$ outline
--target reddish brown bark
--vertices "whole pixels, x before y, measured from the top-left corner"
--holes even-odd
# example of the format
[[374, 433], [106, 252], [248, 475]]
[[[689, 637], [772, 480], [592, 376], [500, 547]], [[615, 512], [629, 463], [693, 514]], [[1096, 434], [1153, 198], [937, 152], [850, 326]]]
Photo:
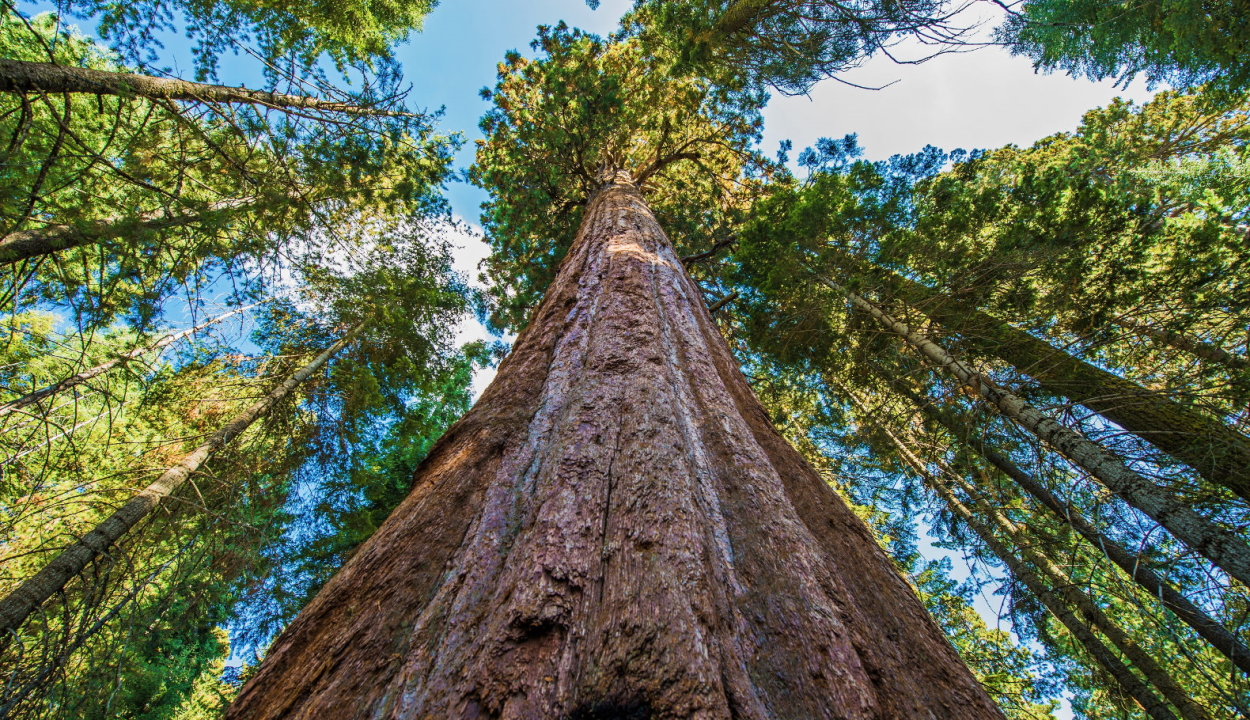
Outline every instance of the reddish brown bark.
[[919, 720], [1002, 718], [864, 526], [771, 426], [671, 246], [633, 185], [622, 180], [597, 193], [560, 273], [481, 400], [435, 447], [418, 471], [413, 492], [281, 636], [226, 716], [234, 720], [282, 718], [835, 718]]

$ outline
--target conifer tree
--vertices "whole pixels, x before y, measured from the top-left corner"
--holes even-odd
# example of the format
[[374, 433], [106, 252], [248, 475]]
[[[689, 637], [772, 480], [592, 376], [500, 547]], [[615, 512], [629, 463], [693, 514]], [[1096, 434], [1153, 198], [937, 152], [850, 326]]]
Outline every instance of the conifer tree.
[[[1000, 715], [861, 522], [769, 425], [647, 201], [674, 213], [715, 212], [714, 204], [741, 175], [757, 126], [752, 98], [646, 71], [648, 60], [632, 42], [611, 43], [559, 27], [541, 33], [537, 61], [512, 56], [502, 68], [475, 173], [494, 194], [487, 216], [493, 241], [503, 249], [492, 266], [564, 256], [549, 286], [489, 389], [429, 454], [406, 500], [284, 632], [226, 717], [308, 717], [366, 712], [398, 716], [580, 717], [638, 715], [657, 717], [996, 717]], [[367, 613], [356, 609], [361, 597], [376, 601]]]

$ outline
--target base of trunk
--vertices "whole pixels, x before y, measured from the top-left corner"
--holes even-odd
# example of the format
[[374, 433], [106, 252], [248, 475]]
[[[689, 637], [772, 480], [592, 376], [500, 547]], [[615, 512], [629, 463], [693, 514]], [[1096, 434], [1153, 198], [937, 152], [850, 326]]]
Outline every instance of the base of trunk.
[[442, 439], [419, 470], [412, 494], [282, 635], [228, 714], [229, 718], [603, 718], [702, 719], [861, 718], [936, 719], [1002, 718], [857, 517], [773, 429], [662, 231], [634, 186], [621, 182], [597, 193], [556, 281], [477, 406]]

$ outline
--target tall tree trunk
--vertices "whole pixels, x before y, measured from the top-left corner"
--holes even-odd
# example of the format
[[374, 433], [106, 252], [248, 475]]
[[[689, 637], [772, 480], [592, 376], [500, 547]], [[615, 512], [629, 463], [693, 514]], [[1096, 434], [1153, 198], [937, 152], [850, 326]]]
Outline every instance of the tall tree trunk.
[[227, 714], [227, 718], [536, 718], [649, 717], [654, 720], [800, 718], [998, 718], [1002, 717], [860, 521], [770, 425], [676, 255], [634, 184], [622, 172], [592, 196], [577, 238], [540, 306], [476, 406], [440, 440], [417, 471], [411, 494], [282, 634]]
[[193, 211], [150, 213], [131, 218], [93, 221], [77, 225], [51, 225], [35, 229], [15, 231], [0, 237], [0, 266], [46, 255], [72, 248], [100, 243], [106, 240], [127, 236], [142, 236], [163, 230], [188, 226], [212, 220], [222, 212], [246, 208], [252, 201], [230, 200], [211, 204], [206, 211]]
[[1071, 462], [1085, 470], [1129, 504], [1153, 519], [1177, 538], [1246, 586], [1250, 586], [1250, 546], [1240, 537], [1198, 514], [1174, 496], [1132, 470], [1118, 457], [1093, 441], [1057, 422], [952, 356], [943, 348], [886, 313], [873, 303], [826, 278], [819, 277], [820, 281], [833, 289], [846, 294], [854, 306], [874, 317], [883, 327], [904, 339], [930, 361], [950, 373], [965, 387], [1052, 447]]
[[888, 291], [938, 323], [960, 334], [966, 347], [974, 352], [999, 358], [1036, 380], [1043, 389], [1077, 402], [1185, 463], [1210, 481], [1229, 489], [1250, 501], [1250, 439], [1225, 423], [1077, 358], [959, 300], [946, 295], [883, 268], [874, 266], [840, 252], [836, 259], [847, 270], [882, 282]]
[[1163, 667], [1081, 590], [1064, 571], [1057, 566], [1021, 528], [981, 495], [977, 488], [966, 479], [944, 466], [943, 471], [962, 488], [979, 518], [988, 518], [996, 528], [1014, 544], [1022, 558], [1039, 571], [1053, 589], [1093, 627], [1104, 635], [1180, 713], [1185, 720], [1211, 720], [1211, 716], [1183, 690], [1171, 673]]
[[81, 93], [103, 95], [138, 96], [147, 98], [201, 102], [254, 104], [285, 111], [296, 110], [328, 112], [352, 115], [409, 116], [408, 113], [380, 110], [354, 104], [302, 96], [143, 75], [134, 73], [116, 72], [47, 63], [0, 59], [0, 92]]
[[180, 332], [168, 334], [156, 342], [149, 345], [139, 347], [118, 355], [105, 362], [77, 373], [60, 381], [0, 405], [0, 417], [82, 384], [107, 373], [119, 365], [125, 364], [145, 355], [162, 349], [182, 339], [193, 335], [204, 329], [251, 309], [262, 303], [258, 302], [236, 309], [224, 314], [210, 319], [201, 324]]
[[1133, 553], [1113, 539], [1097, 530], [1078, 510], [1056, 496], [1047, 488], [1004, 455], [986, 445], [983, 440], [970, 435], [968, 426], [960, 422], [928, 401], [896, 383], [892, 383], [897, 391], [901, 392], [927, 417], [937, 423], [1003, 473], [1101, 552], [1126, 573], [1136, 583], [1159, 601], [1244, 672], [1250, 675], [1250, 650], [1230, 631], [1195, 605], [1150, 566], [1150, 561], [1138, 553]]
[[5, 638], [79, 573], [83, 572], [95, 557], [104, 552], [147, 515], [165, 498], [182, 486], [193, 473], [215, 452], [226, 445], [277, 404], [351, 342], [364, 328], [363, 322], [351, 330], [342, 338], [284, 381], [267, 395], [233, 418], [174, 466], [165, 471], [157, 480], [135, 495], [124, 505], [62, 552], [46, 566], [0, 601], [0, 638]]
[[1176, 332], [1154, 327], [1122, 316], [1111, 322], [1137, 335], [1145, 337], [1167, 346], [1187, 352], [1198, 358], [1236, 370], [1250, 369], [1250, 358], [1232, 353], [1214, 344]]
[[1119, 685], [1153, 720], [1177, 720], [1171, 709], [1100, 640], [1088, 624], [1077, 616], [1069, 590], [1075, 590], [1066, 583], [1061, 583], [1051, 589], [1034, 567], [1022, 560], [998, 538], [978, 514], [964, 504], [946, 483], [932, 474], [921, 460], [912, 453], [905, 443], [888, 430], [882, 429], [899, 450], [904, 460], [930, 488], [934, 490], [944, 501], [1008, 568], [1014, 578], [1023, 584], [1061, 623], [1105, 670], [1114, 677]]

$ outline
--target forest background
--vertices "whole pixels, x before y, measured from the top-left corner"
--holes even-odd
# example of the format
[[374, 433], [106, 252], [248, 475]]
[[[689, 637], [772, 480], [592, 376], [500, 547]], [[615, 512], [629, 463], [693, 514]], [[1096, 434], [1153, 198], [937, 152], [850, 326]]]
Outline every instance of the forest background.
[[[1140, 78], [1124, 88], [1062, 74], [1037, 75], [1029, 61], [992, 46], [975, 52], [939, 56], [919, 65], [899, 65], [879, 56], [841, 78], [871, 86], [899, 82], [875, 92], [824, 79], [803, 96], [773, 97], [764, 111], [763, 152], [770, 154], [787, 139], [793, 149], [819, 145], [818, 139], [856, 133], [868, 159], [883, 160], [894, 154], [918, 152], [926, 143], [953, 149], [992, 149], [1011, 143], [1025, 147], [1049, 134], [1076, 129], [1082, 113], [1120, 96], [1144, 102], [1154, 94]], [[387, 487], [390, 497], [380, 498], [361, 480], [360, 473], [402, 477], [419, 457], [395, 458], [396, 439], [427, 447], [491, 377], [491, 341], [512, 336], [488, 334], [481, 318], [471, 318], [468, 301], [451, 300], [428, 320], [440, 339], [423, 350], [441, 370], [405, 386], [406, 397], [389, 398], [391, 417], [372, 417], [350, 437], [319, 438], [320, 428], [307, 429], [311, 452], [286, 459], [291, 494], [284, 507], [262, 510], [280, 513], [288, 524], [285, 552], [305, 553], [302, 557], [270, 557], [277, 574], [343, 556], [381, 520], [377, 516], [403, 487]], [[425, 20], [425, 30], [395, 52], [405, 81], [414, 85], [406, 100], [407, 108], [447, 107], [435, 122], [436, 132], [467, 131], [463, 147], [446, 157], [456, 169], [472, 163], [477, 120], [491, 105], [477, 90], [492, 83], [496, 64], [508, 49], [526, 49], [536, 25], [566, 20], [570, 25], [607, 35], [630, 4], [605, 2], [597, 11], [573, 2], [544, 2], [498, 8], [487, 2], [468, 1], [437, 6]], [[112, 672], [92, 680], [110, 689], [117, 704], [133, 703], [126, 717], [209, 717], [238, 683], [251, 656], [238, 653], [227, 663], [220, 630], [196, 648], [139, 647], [139, 635], [116, 634], [110, 641], [134, 658], [137, 664], [113, 663]], [[290, 353], [293, 334], [308, 333], [290, 318], [301, 317], [317, 329], [303, 346], [332, 337], [352, 315], [340, 308], [319, 319], [317, 309], [360, 302], [342, 289], [351, 284], [346, 279], [337, 288], [313, 291], [314, 299], [290, 305], [275, 300], [240, 325], [221, 324], [217, 336], [169, 361], [170, 373], [209, 367], [234, 357], [278, 358]], [[1018, 717], [1068, 716], [1068, 695], [1080, 696], [1077, 711], [1098, 718], [1098, 708], [1116, 706], [1128, 717], [1140, 711], [1101, 687], [1105, 680], [1074, 688], [1068, 659], [1042, 647], [1030, 631], [1001, 647], [1020, 643], [1028, 660], [1012, 659], [1003, 672], [1030, 677], [1028, 692], [1018, 692]], [[486, 191], [446, 176], [447, 207], [428, 197], [433, 223], [420, 231], [444, 243], [442, 257], [421, 259], [432, 269], [427, 280], [454, 268], [471, 279], [488, 250], [474, 224]], [[204, 627], [243, 628], [233, 644], [254, 654], [304, 597], [306, 577], [285, 588], [259, 570], [247, 591], [215, 607], [219, 621]], [[943, 534], [938, 547], [925, 540], [919, 544], [920, 562], [944, 558], [953, 562], [942, 574], [960, 588], [950, 594], [976, 607], [990, 627], [1012, 627], [1001, 592], [1004, 571], [979, 557], [970, 576], [957, 538]], [[213, 282], [192, 292], [185, 287], [161, 297], [161, 316], [168, 329], [188, 327], [240, 301], [234, 282], [219, 268], [204, 276]], [[261, 87], [266, 81], [256, 62], [224, 55], [216, 78], [223, 84]], [[344, 506], [319, 508], [311, 525], [299, 530], [301, 513], [316, 505], [324, 488], [308, 478], [337, 474], [343, 479]], [[186, 77], [195, 61], [177, 35], [157, 35], [165, 44], [155, 63]], [[61, 691], [96, 672], [89, 660], [35, 676], [40, 687], [61, 683]], [[269, 430], [270, 436], [252, 437], [255, 457], [239, 459], [241, 467], [259, 468], [256, 458], [271, 457], [283, 435]], [[311, 392], [303, 407], [321, 408], [350, 426], [353, 409]], [[152, 330], [119, 311], [117, 324], [101, 325], [125, 342], [127, 332]], [[290, 605], [273, 614], [256, 607], [258, 595], [290, 593]], [[358, 278], [379, 271], [388, 261], [354, 257], [347, 263]], [[406, 423], [419, 425], [370, 448], [369, 429], [402, 427]], [[274, 376], [240, 365], [224, 372], [238, 374], [241, 381]], [[800, 178], [820, 166], [787, 161]], [[987, 30], [997, 24], [1001, 14], [974, 5], [986, 17]], [[30, 3], [19, 8], [30, 16], [56, 7]], [[321, 444], [340, 447], [336, 460], [327, 457]], [[194, 584], [197, 571], [189, 568], [179, 581]], [[247, 550], [262, 555], [283, 543]], [[296, 413], [283, 421], [297, 426], [304, 421]], [[438, 213], [449, 211], [454, 224], [445, 224]], [[482, 341], [463, 353], [458, 349], [469, 341]], [[423, 417], [414, 420], [413, 408], [422, 408]], [[325, 278], [308, 277], [310, 288]], [[116, 706], [92, 712], [118, 713]], [[1049, 701], [1063, 697], [1063, 708]], [[249, 395], [231, 397], [235, 405]], [[89, 35], [89, 24], [76, 22]]]

